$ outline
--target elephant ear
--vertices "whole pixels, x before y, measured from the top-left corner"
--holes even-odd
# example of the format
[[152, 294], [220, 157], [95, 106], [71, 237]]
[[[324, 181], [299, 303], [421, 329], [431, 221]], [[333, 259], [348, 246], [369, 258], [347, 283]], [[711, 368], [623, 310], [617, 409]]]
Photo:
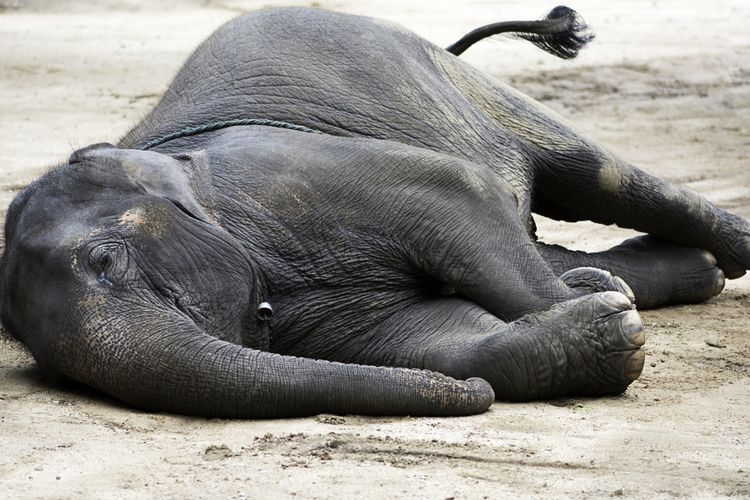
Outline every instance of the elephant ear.
[[123, 168], [132, 182], [147, 193], [167, 199], [189, 215], [204, 222], [219, 225], [219, 213], [216, 206], [211, 172], [207, 153], [203, 150], [177, 154], [173, 156], [159, 153], [141, 151], [135, 152], [129, 151], [121, 160]]
[[180, 153], [172, 155], [148, 151], [119, 149], [110, 143], [99, 143], [80, 149], [71, 155], [69, 162], [74, 163], [90, 160], [97, 164], [101, 161], [114, 160], [119, 164], [129, 183], [140, 191], [169, 200], [184, 212], [194, 218], [210, 224], [220, 225], [219, 212], [216, 205], [213, 187], [212, 176], [207, 152], [203, 150]]
[[171, 156], [179, 163], [183, 176], [180, 184], [182, 188], [171, 192], [166, 191], [161, 194], [173, 201], [185, 200], [190, 206], [183, 204], [184, 208], [190, 211], [192, 206], [198, 213], [192, 214], [205, 222], [218, 225], [220, 219], [214, 190], [213, 175], [207, 152], [203, 149], [186, 153], [181, 153]]
[[199, 150], [192, 152], [178, 154], [173, 157], [182, 163], [183, 169], [195, 199], [205, 211], [211, 222], [218, 224], [220, 219], [218, 210], [214, 194], [212, 169], [210, 167], [208, 153], [204, 150]]

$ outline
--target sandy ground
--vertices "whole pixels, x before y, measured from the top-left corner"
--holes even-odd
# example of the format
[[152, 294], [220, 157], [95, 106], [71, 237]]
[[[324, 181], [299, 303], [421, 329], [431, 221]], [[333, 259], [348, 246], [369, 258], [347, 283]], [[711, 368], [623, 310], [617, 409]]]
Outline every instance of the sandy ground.
[[[197, 497], [494, 498], [503, 496], [638, 497], [750, 495], [750, 278], [730, 282], [725, 293], [705, 304], [643, 312], [648, 333], [646, 366], [641, 378], [621, 397], [602, 399], [567, 399], [526, 404], [496, 404], [485, 415], [458, 419], [373, 418], [323, 415], [314, 418], [257, 422], [210, 420], [139, 412], [80, 386], [57, 384], [43, 379], [23, 347], [0, 333], [0, 497]], [[514, 41], [491, 42], [472, 49], [464, 56], [479, 67], [538, 98], [625, 157], [652, 172], [695, 189], [722, 206], [750, 218], [750, 40], [746, 30], [750, 9], [746, 0], [634, 0], [627, 2], [577, 1], [574, 5], [596, 29], [599, 39], [575, 62], [561, 62]], [[264, 1], [166, 1], [157, 8], [144, 1], [102, 1], [94, 12], [79, 1], [0, 0], [0, 206], [3, 211], [19, 189], [80, 145], [116, 139], [154, 104], [183, 59], [209, 32], [234, 15], [266, 5]], [[547, 1], [396, 2], [343, 0], [314, 2], [315, 6], [380, 16], [396, 21], [445, 46], [470, 29], [493, 20], [536, 17], [555, 5]], [[583, 249], [603, 249], [628, 235], [625, 231], [582, 223], [574, 225], [540, 221], [543, 238]]]

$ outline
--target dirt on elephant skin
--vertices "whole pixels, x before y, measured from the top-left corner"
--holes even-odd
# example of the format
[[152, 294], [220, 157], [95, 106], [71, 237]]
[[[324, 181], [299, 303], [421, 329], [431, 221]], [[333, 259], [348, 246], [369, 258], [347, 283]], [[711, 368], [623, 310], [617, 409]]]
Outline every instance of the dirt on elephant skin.
[[[750, 496], [750, 279], [730, 281], [725, 292], [707, 303], [642, 312], [647, 329], [647, 362], [641, 378], [622, 396], [602, 399], [564, 399], [524, 404], [495, 403], [488, 413], [468, 418], [377, 418], [325, 415], [303, 419], [252, 421], [205, 419], [141, 412], [81, 386], [44, 379], [23, 346], [0, 333], [0, 498], [100, 497], [105, 498], [180, 497], [428, 498], [577, 497], [627, 496], [644, 498]], [[597, 40], [574, 61], [562, 62], [514, 40], [490, 41], [472, 48], [462, 58], [538, 99], [615, 152], [651, 172], [701, 192], [714, 203], [750, 218], [750, 40], [747, 36], [750, 6], [745, 0], [691, 0], [635, 0], [628, 2], [577, 1], [574, 6], [596, 30]], [[192, 48], [230, 17], [267, 5], [264, 1], [108, 0], [94, 4], [80, 0], [0, 0], [0, 206], [3, 212], [16, 192], [74, 149], [95, 142], [114, 141], [148, 111]], [[537, 18], [556, 4], [537, 0], [497, 2], [367, 1], [314, 1], [313, 6], [388, 18], [446, 47], [468, 30], [494, 20]], [[633, 233], [589, 223], [567, 224], [538, 220], [542, 239], [588, 250], [605, 249]]]

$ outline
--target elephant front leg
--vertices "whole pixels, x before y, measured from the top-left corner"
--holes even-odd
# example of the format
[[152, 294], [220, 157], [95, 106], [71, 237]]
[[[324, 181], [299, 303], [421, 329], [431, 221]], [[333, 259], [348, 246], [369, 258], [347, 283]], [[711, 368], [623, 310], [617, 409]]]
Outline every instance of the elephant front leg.
[[[551, 305], [577, 297], [588, 292], [570, 287], [556, 275], [539, 253], [518, 215], [514, 197], [493, 178], [486, 178], [488, 186], [483, 193], [470, 188], [462, 192], [447, 189], [437, 203], [421, 203], [417, 205], [419, 213], [396, 222], [397, 231], [402, 220], [408, 221], [400, 235], [409, 253], [409, 260], [412, 266], [443, 283], [446, 288], [478, 304], [494, 315], [505, 320], [513, 320], [529, 313], [548, 309]], [[411, 218], [418, 218], [420, 222], [416, 232], [412, 223]], [[422, 206], [428, 206], [430, 210], [424, 210]]]
[[553, 305], [595, 292], [612, 291], [620, 292], [632, 298], [633, 293], [624, 280], [585, 262], [558, 272], [547, 262], [514, 214], [503, 213], [502, 206], [497, 205], [484, 210], [484, 214], [496, 217], [474, 225], [479, 215], [465, 224], [458, 236], [441, 240], [449, 243], [448, 251], [442, 251], [440, 242], [433, 245], [425, 255], [431, 256], [440, 255], [428, 272], [442, 281], [461, 295], [477, 303], [496, 316], [505, 320], [514, 320], [531, 313], [546, 310]]
[[521, 401], [573, 395], [597, 396], [622, 393], [639, 376], [646, 356], [641, 348], [645, 340], [641, 320], [630, 299], [619, 292], [600, 292], [558, 304], [547, 311], [531, 314], [511, 323], [504, 323], [473, 303], [457, 298], [434, 299], [414, 306], [382, 323], [366, 343], [351, 342], [346, 351], [338, 352], [337, 359], [351, 362], [420, 368], [437, 371], [458, 378], [480, 377], [491, 384], [499, 400]]

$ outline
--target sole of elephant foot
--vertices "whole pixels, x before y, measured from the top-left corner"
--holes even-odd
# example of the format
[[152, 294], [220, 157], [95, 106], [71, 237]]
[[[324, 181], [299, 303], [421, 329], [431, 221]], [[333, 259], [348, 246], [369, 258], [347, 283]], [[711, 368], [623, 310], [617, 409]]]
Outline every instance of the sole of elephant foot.
[[508, 331], [484, 340], [481, 351], [485, 357], [485, 367], [489, 361], [486, 357], [491, 353], [495, 356], [496, 369], [493, 374], [483, 373], [482, 377], [490, 381], [499, 399], [519, 401], [573, 395], [598, 396], [623, 393], [629, 385], [640, 376], [645, 361], [643, 324], [630, 298], [619, 292], [608, 291], [588, 295], [555, 305], [547, 311], [528, 315], [508, 325]]
[[615, 272], [624, 279], [633, 290], [638, 309], [649, 309], [673, 304], [694, 303], [704, 302], [719, 294], [723, 290], [725, 283], [725, 275], [718, 265], [717, 260], [710, 252], [702, 249], [675, 244], [647, 236], [630, 239], [608, 253]]

